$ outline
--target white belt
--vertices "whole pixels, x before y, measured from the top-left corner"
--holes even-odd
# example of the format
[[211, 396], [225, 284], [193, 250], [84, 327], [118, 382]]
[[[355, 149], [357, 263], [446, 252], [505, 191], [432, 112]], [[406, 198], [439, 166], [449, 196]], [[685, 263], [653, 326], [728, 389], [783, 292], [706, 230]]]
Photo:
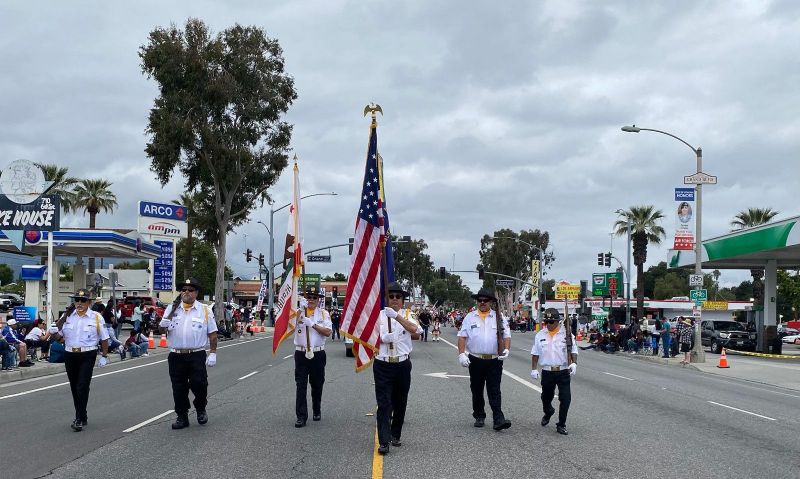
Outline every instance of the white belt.
[[486, 354], [472, 353], [468, 353], [476, 358], [488, 360], [498, 358], [498, 355], [494, 354]]
[[408, 359], [409, 355], [407, 354], [403, 354], [405, 355], [393, 356], [378, 356], [374, 358], [376, 359], [384, 362], [393, 363], [397, 363], [402, 362]]
[[186, 354], [193, 353], [198, 351], [202, 351], [206, 348], [172, 348], [171, 347], [170, 352], [181, 354]]
[[65, 351], [68, 352], [78, 353], [79, 352], [87, 352], [97, 350], [98, 348], [97, 346], [94, 346], [90, 347], [74, 347], [66, 348], [65, 346]]
[[566, 366], [542, 366], [542, 370], [545, 371], [561, 371], [566, 370], [569, 368]]
[[[324, 344], [323, 346], [313, 347], [311, 349], [312, 352], [316, 352], [325, 350]], [[304, 351], [304, 352], [308, 350], [309, 349], [303, 346], [295, 346], [296, 351]]]

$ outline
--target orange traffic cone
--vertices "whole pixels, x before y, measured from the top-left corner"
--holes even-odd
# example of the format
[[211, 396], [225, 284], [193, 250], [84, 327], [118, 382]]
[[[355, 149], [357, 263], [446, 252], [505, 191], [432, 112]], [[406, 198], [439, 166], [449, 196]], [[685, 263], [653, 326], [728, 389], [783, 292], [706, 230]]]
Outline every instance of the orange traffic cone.
[[153, 335], [153, 333], [151, 330], [148, 340], [148, 349], [154, 349], [155, 347], [155, 343]]
[[726, 353], [724, 348], [723, 347], [722, 352], [722, 353], [719, 360], [718, 368], [727, 368], [731, 367], [728, 364]]
[[583, 338], [581, 330], [580, 332], [579, 330], [576, 338], [579, 341], [581, 341]]
[[159, 347], [162, 348], [166, 348], [167, 346], [166, 333], [160, 335]]
[[264, 332], [266, 331], [264, 325], [262, 324], [260, 328], [260, 332]]
[[259, 330], [257, 326], [255, 321], [254, 320], [251, 324], [251, 330], [254, 334], [259, 332]]

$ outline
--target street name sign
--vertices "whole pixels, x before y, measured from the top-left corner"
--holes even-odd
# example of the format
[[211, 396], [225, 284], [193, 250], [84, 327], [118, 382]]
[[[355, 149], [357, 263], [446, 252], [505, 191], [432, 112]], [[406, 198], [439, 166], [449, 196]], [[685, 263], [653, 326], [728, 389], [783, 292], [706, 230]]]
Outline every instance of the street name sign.
[[690, 300], [695, 301], [705, 302], [708, 298], [707, 289], [694, 289], [690, 291]]
[[689, 276], [689, 286], [702, 286], [703, 284], [703, 275], [701, 274], [692, 274], [690, 275]]
[[329, 255], [307, 255], [306, 260], [308, 262], [319, 262], [330, 263], [331, 261], [331, 256]]
[[495, 280], [495, 284], [498, 286], [513, 287], [515, 283], [514, 279], [499, 278]]
[[684, 176], [684, 184], [717, 184], [717, 177], [712, 175], [707, 174], [702, 172], [698, 172], [688, 176]]

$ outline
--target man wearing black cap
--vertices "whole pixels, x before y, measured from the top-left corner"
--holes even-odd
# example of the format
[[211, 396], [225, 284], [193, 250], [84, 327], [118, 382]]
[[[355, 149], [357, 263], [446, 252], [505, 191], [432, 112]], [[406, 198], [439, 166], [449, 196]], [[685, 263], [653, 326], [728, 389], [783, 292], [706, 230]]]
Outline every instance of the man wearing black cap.
[[500, 385], [502, 376], [503, 360], [509, 356], [511, 335], [507, 319], [503, 317], [501, 322], [504, 348], [502, 354], [498, 355], [498, 337], [496, 313], [491, 307], [492, 301], [497, 301], [496, 297], [487, 288], [481, 288], [477, 294], [472, 296], [477, 302], [477, 310], [471, 312], [464, 318], [458, 337], [459, 364], [469, 369], [474, 423], [474, 427], [483, 427], [486, 415], [483, 391], [485, 387], [493, 415], [493, 428], [497, 431], [509, 428], [512, 424], [505, 417], [501, 409], [501, 394]]
[[[201, 284], [195, 279], [191, 278], [178, 285], [181, 293], [171, 305], [166, 308], [163, 319], [159, 323], [161, 334], [167, 333], [168, 347], [170, 351], [168, 358], [169, 375], [171, 380], [175, 411], [178, 419], [171, 425], [172, 429], [181, 429], [189, 426], [188, 413], [190, 405], [188, 396], [190, 389], [194, 396], [194, 404], [198, 423], [202, 425], [207, 423], [207, 389], [208, 383], [206, 366], [213, 367], [216, 363], [217, 335], [217, 326], [211, 308], [197, 301]], [[210, 353], [206, 355], [205, 346], [210, 344]]]
[[73, 303], [60, 318], [55, 325], [49, 328], [50, 334], [63, 336], [65, 349], [65, 367], [69, 382], [75, 410], [75, 418], [70, 427], [78, 433], [87, 425], [87, 406], [91, 379], [99, 345], [102, 351], [102, 355], [99, 361], [99, 366], [103, 368], [107, 363], [108, 343], [109, 335], [100, 314], [89, 309], [91, 302], [90, 293], [85, 289], [78, 289], [73, 296]]
[[[377, 451], [381, 454], [388, 453], [390, 444], [397, 447], [401, 445], [401, 436], [411, 379], [410, 375], [412, 367], [409, 355], [412, 349], [412, 340], [420, 339], [423, 329], [414, 319], [410, 310], [404, 307], [404, 299], [410, 295], [395, 281], [387, 286], [387, 305], [379, 315], [379, 328], [380, 342], [373, 366], [376, 399], [378, 405], [376, 417], [379, 447]], [[388, 331], [391, 323], [391, 332]]]
[[332, 324], [329, 313], [323, 308], [318, 307], [320, 295], [315, 289], [309, 288], [304, 292], [300, 302], [300, 308], [294, 338], [295, 350], [296, 416], [295, 428], [305, 427], [308, 416], [307, 399], [307, 392], [309, 381], [311, 386], [313, 421], [321, 421], [321, 400], [324, 381], [326, 364], [325, 341], [332, 333]]
[[577, 368], [576, 362], [578, 352], [577, 343], [573, 335], [572, 342], [571, 355], [567, 354], [567, 341], [565, 328], [559, 327], [560, 316], [558, 310], [549, 307], [544, 313], [543, 318], [546, 328], [539, 331], [535, 336], [531, 353], [532, 361], [531, 377], [536, 381], [540, 376], [536, 366], [541, 365], [541, 380], [542, 392], [541, 397], [544, 413], [540, 424], [545, 427], [556, 410], [551, 405], [557, 385], [559, 390], [559, 420], [556, 425], [558, 434], [567, 435], [566, 422], [567, 415], [571, 400], [570, 379], [575, 375]]

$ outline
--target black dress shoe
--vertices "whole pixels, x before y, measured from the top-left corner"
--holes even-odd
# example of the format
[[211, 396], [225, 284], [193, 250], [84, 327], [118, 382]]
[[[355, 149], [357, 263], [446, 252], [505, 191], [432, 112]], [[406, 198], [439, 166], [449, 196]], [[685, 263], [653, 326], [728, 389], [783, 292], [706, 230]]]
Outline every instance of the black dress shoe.
[[312, 420], [315, 421], [320, 421], [321, 419], [321, 413], [317, 413], [312, 416]]
[[549, 412], [542, 417], [541, 424], [542, 426], [546, 426], [549, 423], [550, 419], [555, 412], [555, 408], [552, 408]]
[[302, 419], [297, 419], [294, 425], [297, 428], [301, 428], [306, 426], [306, 420]]
[[476, 418], [474, 423], [474, 427], [484, 427], [484, 418]]
[[400, 439], [395, 437], [392, 437], [391, 441], [391, 445], [397, 447], [403, 446], [402, 445], [402, 443]]
[[75, 419], [71, 425], [70, 426], [73, 431], [78, 432], [82, 431], [83, 427], [83, 422], [79, 419]]
[[493, 429], [496, 431], [501, 431], [499, 430], [507, 429], [511, 427], [511, 421], [506, 419], [502, 421], [498, 422], [493, 425]]
[[558, 433], [564, 435], [568, 435], [568, 432], [565, 426], [559, 425], [556, 426]]
[[388, 453], [389, 451], [389, 444], [383, 444], [379, 446], [378, 451], [379, 454], [384, 455]]
[[174, 423], [172, 423], [171, 427], [173, 430], [177, 430], [189, 427], [189, 423], [188, 418], [178, 416], [180, 417], [177, 417]]
[[197, 411], [197, 422], [202, 425], [206, 424], [208, 421], [208, 416], [206, 411]]

